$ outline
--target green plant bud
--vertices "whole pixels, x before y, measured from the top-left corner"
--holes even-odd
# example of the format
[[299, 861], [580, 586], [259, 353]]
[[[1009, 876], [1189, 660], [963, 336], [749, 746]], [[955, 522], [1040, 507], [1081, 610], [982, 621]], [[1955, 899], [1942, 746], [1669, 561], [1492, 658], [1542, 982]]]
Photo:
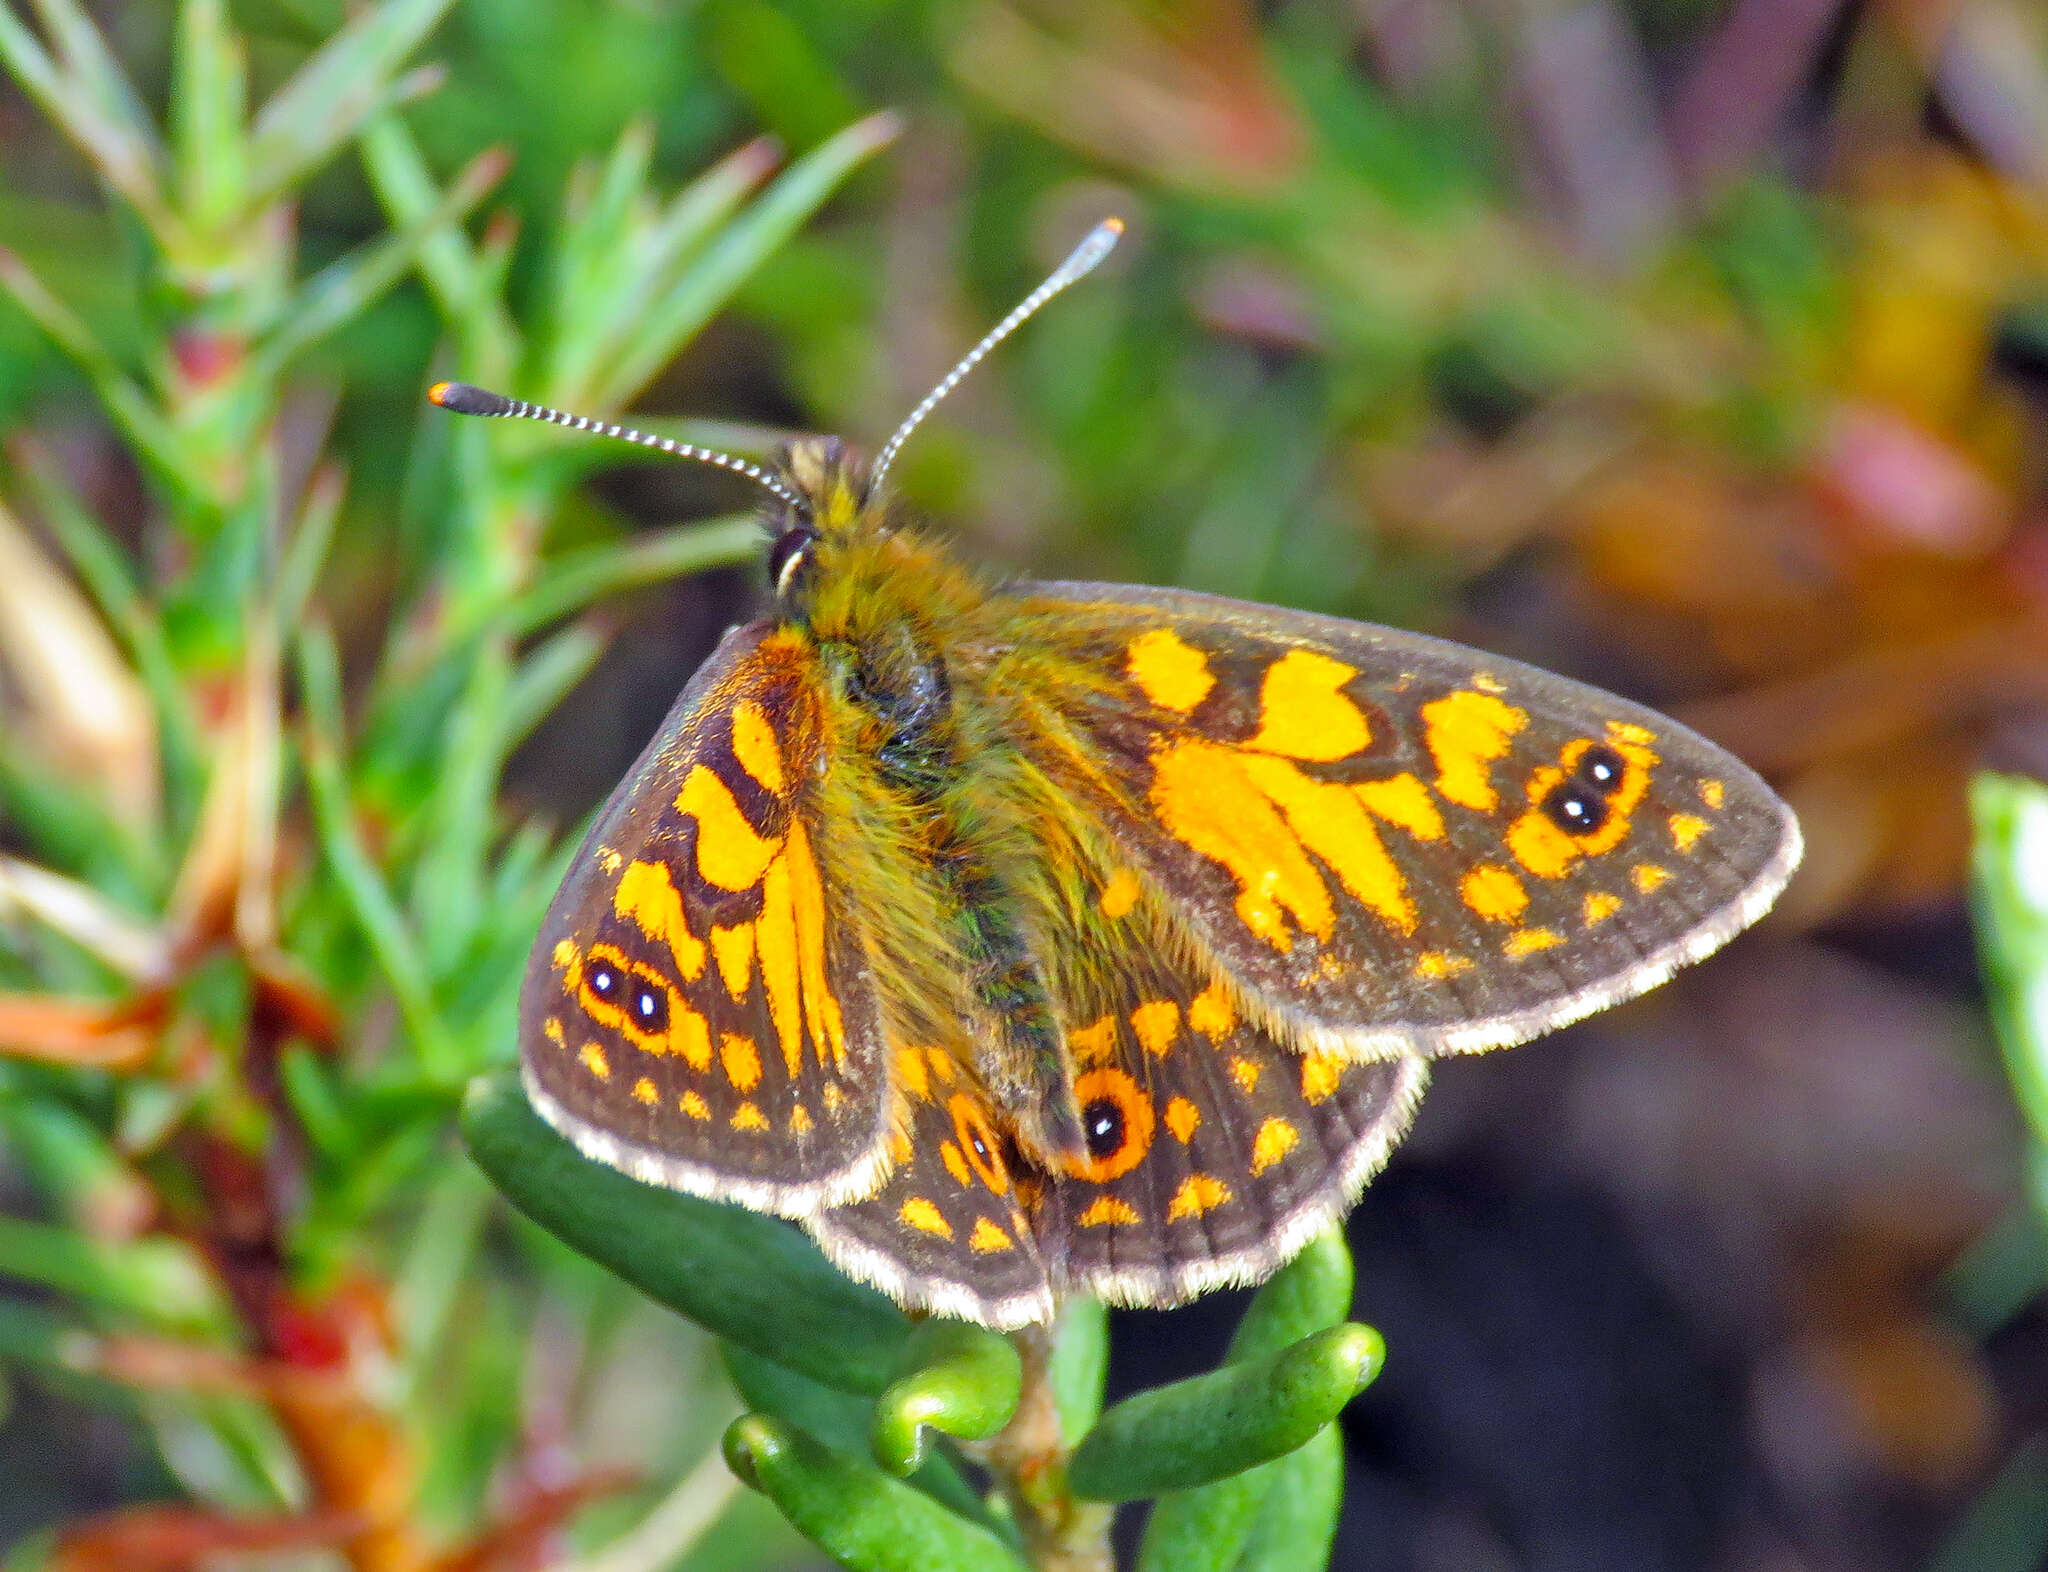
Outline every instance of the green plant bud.
[[1373, 1329], [1348, 1323], [1314, 1334], [1274, 1354], [1133, 1396], [1106, 1413], [1072, 1455], [1068, 1478], [1076, 1495], [1096, 1500], [1119, 1501], [1206, 1485], [1290, 1452], [1327, 1424], [1379, 1372], [1385, 1345]]
[[1023, 1564], [992, 1533], [950, 1512], [917, 1490], [764, 1414], [749, 1414], [734, 1422], [724, 1436], [724, 1454], [741, 1481], [767, 1496], [802, 1534], [854, 1572], [1023, 1572]]
[[1015, 1411], [1021, 1386], [1021, 1362], [1015, 1348], [1003, 1337], [966, 1322], [936, 1318], [916, 1327], [901, 1356], [906, 1373], [884, 1391], [876, 1406], [872, 1430], [872, 1451], [883, 1468], [897, 1475], [908, 1475], [924, 1462], [927, 1426], [962, 1439], [983, 1440], [999, 1432]]
[[642, 1291], [731, 1341], [839, 1390], [874, 1394], [895, 1375], [912, 1324], [882, 1296], [840, 1275], [793, 1228], [765, 1216], [643, 1184], [583, 1158], [532, 1111], [511, 1072], [474, 1081], [463, 1105], [462, 1128], [473, 1158], [514, 1205], [547, 1230]]

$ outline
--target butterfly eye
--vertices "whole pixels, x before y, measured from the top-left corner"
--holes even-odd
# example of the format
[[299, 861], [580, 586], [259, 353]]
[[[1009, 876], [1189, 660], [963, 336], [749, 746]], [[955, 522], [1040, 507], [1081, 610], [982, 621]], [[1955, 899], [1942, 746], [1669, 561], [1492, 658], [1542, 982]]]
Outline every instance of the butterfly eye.
[[811, 561], [811, 549], [818, 537], [812, 530], [800, 526], [784, 531], [771, 546], [768, 559], [768, 569], [771, 582], [777, 595], [787, 595]]

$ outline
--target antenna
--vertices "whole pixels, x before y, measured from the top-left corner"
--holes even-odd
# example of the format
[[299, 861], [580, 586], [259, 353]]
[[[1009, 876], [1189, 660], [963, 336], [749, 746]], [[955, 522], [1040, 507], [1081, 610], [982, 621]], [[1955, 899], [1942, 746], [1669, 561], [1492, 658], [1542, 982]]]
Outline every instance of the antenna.
[[1106, 257], [1123, 233], [1124, 225], [1120, 218], [1110, 217], [1098, 224], [1050, 275], [977, 343], [910, 413], [880, 451], [871, 471], [870, 491], [878, 490], [899, 449], [936, 406], [999, 344], [1055, 296], [1090, 273]]
[[428, 389], [429, 402], [458, 414], [537, 420], [642, 445], [683, 458], [696, 460], [742, 474], [800, 511], [805, 505], [801, 496], [782, 479], [749, 460], [658, 435], [516, 399], [464, 383], [442, 381]]

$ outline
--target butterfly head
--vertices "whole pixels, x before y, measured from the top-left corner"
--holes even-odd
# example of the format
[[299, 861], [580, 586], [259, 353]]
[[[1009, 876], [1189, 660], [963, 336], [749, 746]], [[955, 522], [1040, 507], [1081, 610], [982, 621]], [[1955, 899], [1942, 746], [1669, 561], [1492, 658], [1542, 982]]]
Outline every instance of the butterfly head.
[[771, 538], [768, 560], [769, 578], [778, 600], [789, 606], [803, 598], [814, 575], [821, 544], [848, 542], [862, 533], [880, 528], [879, 510], [870, 504], [873, 493], [869, 467], [862, 455], [838, 437], [807, 437], [791, 442], [777, 453], [772, 471], [795, 493], [795, 501], [774, 493], [765, 506], [764, 515]]

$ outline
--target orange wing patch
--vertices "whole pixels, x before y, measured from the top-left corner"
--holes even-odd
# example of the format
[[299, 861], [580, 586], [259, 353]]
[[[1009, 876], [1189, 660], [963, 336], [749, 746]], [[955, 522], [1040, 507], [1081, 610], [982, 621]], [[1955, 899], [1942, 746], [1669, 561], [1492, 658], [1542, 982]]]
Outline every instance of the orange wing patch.
[[1261, 686], [1260, 729], [1249, 747], [1303, 761], [1333, 762], [1364, 750], [1373, 738], [1365, 715], [1339, 690], [1357, 675], [1356, 668], [1306, 649], [1295, 649], [1268, 666]]
[[1213, 688], [1215, 679], [1208, 669], [1206, 655], [1184, 642], [1172, 629], [1160, 628], [1142, 633], [1128, 645], [1126, 670], [1131, 680], [1159, 707], [1185, 714], [1197, 707]]
[[1500, 799], [1491, 779], [1491, 765], [1508, 752], [1511, 739], [1528, 725], [1528, 714], [1491, 693], [1462, 690], [1422, 705], [1420, 712], [1425, 728], [1425, 742], [1437, 767], [1436, 790], [1446, 800], [1484, 813], [1496, 810]]

